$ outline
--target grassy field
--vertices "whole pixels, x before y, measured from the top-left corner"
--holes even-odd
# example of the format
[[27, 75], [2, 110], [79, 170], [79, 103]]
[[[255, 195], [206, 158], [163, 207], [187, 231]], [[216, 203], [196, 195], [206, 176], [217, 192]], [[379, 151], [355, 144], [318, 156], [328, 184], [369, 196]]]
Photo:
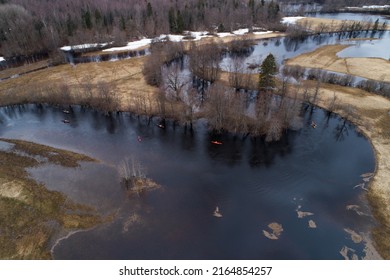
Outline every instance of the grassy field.
[[95, 161], [86, 156], [25, 141], [6, 139], [0, 139], [0, 144], [8, 143], [9, 147], [0, 150], [0, 227], [1, 231], [0, 240], [0, 259], [51, 259], [49, 244], [53, 235], [57, 233], [62, 229], [74, 230], [90, 228], [105, 221], [93, 209], [87, 206], [74, 203], [62, 193], [47, 190], [44, 186], [35, 181], [28, 175], [26, 168], [37, 167], [44, 163], [49, 163], [74, 168], [79, 166], [79, 161]]
[[[347, 25], [351, 25], [354, 23], [356, 23], [360, 21], [345, 20], [341, 20], [333, 19], [321, 18], [307, 17], [301, 19], [297, 21], [297, 24], [304, 26], [309, 29], [316, 32], [325, 32], [323, 31], [330, 32], [336, 32], [340, 30], [340, 27]], [[390, 31], [390, 26], [387, 26], [386, 29]], [[362, 21], [359, 23], [363, 24], [366, 22]]]
[[[120, 110], [126, 110], [137, 104], [137, 98], [147, 95], [150, 100], [155, 100], [158, 89], [147, 85], [142, 74], [142, 68], [145, 57], [134, 58], [134, 59], [111, 62], [80, 64], [74, 67], [67, 65], [63, 65], [41, 70], [12, 79], [0, 82], [0, 105], [30, 102], [37, 102], [50, 99], [54, 93], [64, 85], [69, 87], [73, 103], [82, 102], [89, 86], [94, 87], [103, 82], [113, 88], [112, 93], [117, 99]], [[377, 167], [368, 193], [368, 197], [375, 216], [379, 223], [373, 232], [375, 247], [385, 259], [390, 259], [390, 128], [390, 100], [383, 97], [354, 88], [350, 88], [332, 85], [322, 84], [317, 105], [327, 109], [333, 97], [337, 96], [337, 105], [333, 110], [338, 114], [351, 120], [370, 140], [375, 151]], [[381, 77], [388, 74], [389, 62], [369, 60], [380, 70], [369, 70], [371, 66], [366, 66], [367, 61], [357, 61], [355, 67], [352, 59], [347, 61], [348, 69], [343, 59], [336, 59], [335, 54], [343, 47], [339, 46], [328, 46], [306, 55], [307, 62], [295, 60], [294, 64], [298, 63], [311, 67], [316, 63], [320, 66], [333, 65], [354, 75], [360, 75], [350, 70], [363, 66], [363, 71], [371, 74], [370, 78], [377, 80], [388, 79], [389, 76]], [[2, 164], [4, 169], [2, 177], [1, 209], [9, 209], [9, 203], [14, 203], [15, 207], [11, 212], [27, 211], [28, 204], [22, 199], [25, 195], [25, 187], [36, 183], [28, 181], [25, 177], [21, 182], [16, 174], [12, 177], [13, 168], [6, 167], [9, 164]], [[7, 246], [3, 258], [48, 257], [43, 249], [35, 250], [41, 252], [32, 254], [30, 250], [18, 250], [17, 244], [25, 244], [13, 235], [9, 235], [8, 239], [0, 241], [2, 246]], [[15, 171], [23, 175], [23, 171], [27, 164], [37, 164], [29, 156], [24, 160], [18, 153], [10, 157], [9, 153], [2, 152], [2, 163], [15, 162], [16, 166]], [[41, 231], [39, 226], [42, 220], [37, 219], [32, 225], [36, 232], [37, 240], [26, 242], [26, 244], [41, 244], [42, 249], [47, 239], [41, 237], [50, 235], [43, 226]], [[42, 194], [59, 204], [63, 205], [63, 196], [57, 193], [53, 194], [42, 187]], [[60, 224], [69, 224], [63, 220], [63, 213], [53, 205], [53, 215]], [[2, 223], [6, 224], [14, 219], [16, 214], [6, 214], [10, 211], [5, 211], [5, 218], [1, 218]], [[34, 221], [35, 216], [14, 225], [20, 230], [26, 227], [26, 222]], [[308, 81], [303, 83], [313, 92], [316, 83]], [[220, 76], [224, 81], [228, 82], [228, 74], [224, 73]], [[251, 77], [253, 87], [256, 87], [256, 74]], [[42, 215], [38, 210], [37, 217]], [[293, 59], [287, 63], [292, 63]]]
[[355, 76], [358, 76], [373, 80], [390, 82], [390, 61], [379, 58], [341, 58], [337, 56], [337, 53], [348, 47], [348, 45], [330, 45], [321, 47], [314, 51], [300, 55], [291, 59], [286, 62], [287, 65], [298, 65], [307, 68], [312, 68], [321, 69], [348, 74]]

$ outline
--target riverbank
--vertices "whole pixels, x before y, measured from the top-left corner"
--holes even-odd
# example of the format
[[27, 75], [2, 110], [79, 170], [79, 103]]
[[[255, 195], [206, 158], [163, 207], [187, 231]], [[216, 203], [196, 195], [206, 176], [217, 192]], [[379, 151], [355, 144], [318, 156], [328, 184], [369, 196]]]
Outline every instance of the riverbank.
[[[380, 96], [368, 93], [359, 89], [323, 84], [320, 91], [320, 97], [317, 102], [317, 105], [324, 108], [328, 108], [335, 95], [337, 97], [336, 106], [333, 111], [343, 117], [347, 118], [357, 126], [360, 130], [371, 142], [375, 152], [376, 162], [376, 169], [368, 193], [368, 199], [375, 218], [379, 223], [377, 227], [373, 229], [372, 234], [376, 249], [384, 259], [390, 259], [390, 166], [389, 162], [390, 154], [390, 100]], [[316, 82], [307, 82], [314, 90]]]
[[309, 68], [323, 69], [324, 70], [337, 72], [365, 78], [382, 82], [390, 82], [390, 61], [380, 58], [351, 58], [353, 57], [344, 58], [338, 57], [337, 53], [349, 47], [349, 45], [330, 45], [321, 47], [312, 52], [306, 53], [293, 58], [286, 61], [286, 65], [298, 65], [302, 67]]
[[[315, 32], [339, 32], [341, 28], [345, 28], [347, 26], [352, 26], [355, 22], [355, 24], [359, 22], [360, 23], [364, 25], [368, 26], [368, 23], [363, 21], [346, 20], [342, 20], [323, 18], [307, 17], [302, 18], [296, 21], [298, 25], [303, 27], [308, 30]], [[385, 30], [390, 30], [390, 26], [386, 26]], [[373, 23], [370, 24], [371, 28], [372, 28]]]
[[[217, 33], [213, 35], [207, 35], [207, 32], [198, 39], [194, 37], [194, 39], [185, 39], [185, 36], [179, 35], [166, 35], [174, 42], [181, 42], [185, 51], [189, 50], [192, 44], [194, 44], [198, 46], [201, 45], [213, 43], [225, 44], [230, 43], [237, 40], [256, 40], [272, 38], [286, 36], [286, 34], [282, 32], [270, 31], [255, 32], [251, 32], [247, 29], [243, 29], [233, 32]], [[142, 39], [138, 41], [129, 42], [127, 46], [118, 47], [99, 51], [91, 52], [83, 54], [83, 56], [94, 56], [105, 55], [109, 54], [113, 55], [122, 53], [126, 51], [145, 51], [150, 48], [152, 39]], [[198, 33], [203, 33], [201, 32], [195, 32]]]
[[[367, 196], [374, 216], [379, 223], [377, 227], [373, 229], [372, 234], [375, 248], [384, 259], [390, 259], [390, 166], [389, 162], [390, 154], [390, 100], [384, 97], [366, 92], [366, 91], [356, 88], [346, 87], [322, 83], [316, 101], [315, 105], [333, 112], [347, 119], [356, 125], [359, 130], [369, 139], [375, 152], [376, 162], [376, 168], [375, 173], [371, 181]], [[292, 85], [289, 89], [289, 93], [294, 99], [296, 92], [298, 99], [304, 100], [305, 98], [302, 88], [298, 92]], [[302, 86], [307, 87], [310, 94], [314, 94], [316, 86], [316, 81], [304, 81]], [[256, 89], [258, 75], [254, 73], [246, 84], [253, 89]], [[225, 72], [221, 76], [222, 80], [229, 85], [229, 74]]]
[[37, 168], [43, 164], [53, 164], [69, 168], [77, 168], [80, 161], [96, 161], [87, 156], [21, 140], [0, 139], [0, 226], [1, 230], [0, 241], [0, 259], [51, 259], [50, 244], [54, 235], [63, 230], [72, 230], [87, 229], [95, 226], [105, 221], [93, 208], [73, 202], [63, 194], [55, 191], [50, 191], [41, 184], [31, 178], [26, 169], [31, 168]]
[[86, 104], [92, 99], [101, 95], [99, 89], [102, 91], [108, 90], [111, 95], [118, 104], [118, 110], [126, 111], [135, 104], [140, 96], [145, 97], [152, 100], [157, 90], [146, 83], [142, 73], [142, 68], [145, 57], [139, 57], [131, 59], [112, 62], [88, 63], [74, 66], [67, 64], [43, 69], [14, 78], [6, 80], [0, 82], [0, 104], [3, 105], [17, 104], [29, 102], [51, 102], [78, 104]]
[[[19, 103], [38, 102], [52, 99], [57, 93], [60, 98], [64, 93], [64, 89], [69, 91], [72, 103], [76, 104], [86, 102], [90, 93], [95, 94], [103, 84], [111, 88], [110, 93], [116, 98], [118, 108], [125, 111], [141, 105], [152, 108], [149, 113], [153, 114], [156, 104], [156, 96], [158, 89], [147, 85], [142, 74], [142, 68], [145, 57], [134, 58], [134, 59], [111, 62], [80, 64], [75, 66], [63, 65], [42, 70], [4, 81], [0, 82], [0, 104], [5, 105]], [[390, 190], [389, 186], [390, 178], [390, 165], [387, 161], [390, 157], [390, 117], [390, 100], [358, 89], [322, 84], [319, 97], [316, 104], [321, 107], [329, 108], [330, 100], [337, 96], [337, 107], [333, 108], [334, 112], [349, 119], [356, 124], [361, 131], [369, 138], [375, 151], [377, 162], [377, 167], [368, 195], [374, 214], [380, 225], [372, 231], [376, 247], [384, 258], [390, 259]], [[304, 83], [313, 90], [315, 86], [314, 82], [309, 81]], [[253, 75], [253, 85], [255, 89], [257, 75]], [[378, 77], [383, 73], [377, 72]], [[221, 76], [227, 78], [226, 73]]]

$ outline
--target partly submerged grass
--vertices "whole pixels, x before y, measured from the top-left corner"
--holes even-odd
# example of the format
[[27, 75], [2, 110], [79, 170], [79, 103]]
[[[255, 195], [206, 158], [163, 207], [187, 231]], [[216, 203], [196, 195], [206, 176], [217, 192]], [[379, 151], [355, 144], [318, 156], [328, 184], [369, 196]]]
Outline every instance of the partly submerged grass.
[[56, 164], [67, 167], [79, 167], [79, 161], [95, 161], [95, 160], [85, 155], [80, 154], [69, 151], [58, 149], [43, 145], [21, 140], [9, 139], [4, 139], [0, 138], [0, 141], [6, 142], [14, 144], [13, 150], [22, 152], [27, 154], [31, 156], [40, 156], [45, 158], [51, 163]]
[[79, 161], [90, 161], [94, 160], [86, 156], [25, 141], [17, 140], [1, 139], [1, 141], [15, 144], [10, 150], [0, 150], [0, 259], [46, 259], [51, 257], [48, 245], [53, 234], [62, 228], [74, 229], [89, 228], [104, 221], [93, 208], [87, 206], [74, 203], [63, 194], [56, 191], [50, 191], [29, 177], [26, 168], [37, 167], [42, 161], [61, 165], [65, 167], [77, 167]]
[[[390, 228], [387, 224], [381, 223], [373, 229], [372, 233], [374, 242], [375, 242], [375, 246], [378, 250], [384, 259], [390, 259]], [[374, 215], [375, 215], [376, 219], [380, 221], [380, 222], [385, 221], [389, 219], [388, 214], [383, 212], [383, 209], [386, 209], [387, 203], [383, 196], [376, 192], [370, 191], [368, 194], [368, 198]]]

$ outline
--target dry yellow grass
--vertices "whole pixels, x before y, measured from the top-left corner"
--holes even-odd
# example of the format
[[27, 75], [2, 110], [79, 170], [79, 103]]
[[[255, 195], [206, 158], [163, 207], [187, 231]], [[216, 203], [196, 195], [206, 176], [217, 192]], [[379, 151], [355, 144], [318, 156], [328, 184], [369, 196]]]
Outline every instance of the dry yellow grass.
[[337, 56], [337, 53], [349, 46], [347, 45], [331, 45], [321, 47], [314, 51], [300, 55], [294, 58], [290, 59], [285, 63], [288, 65], [299, 65], [308, 68], [314, 68], [343, 73], [362, 77], [373, 80], [390, 82], [390, 61], [379, 58], [341, 58]]
[[0, 139], [4, 143], [9, 143], [15, 145], [9, 150], [0, 152], [0, 226], [1, 230], [0, 239], [0, 259], [35, 259], [50, 258], [49, 242], [58, 229], [49, 225], [54, 222], [62, 228], [74, 229], [83, 228], [89, 228], [103, 222], [94, 209], [87, 206], [74, 203], [64, 195], [54, 191], [50, 191], [30, 177], [26, 169], [39, 166], [41, 163], [35, 157], [43, 158], [48, 162], [61, 165], [65, 167], [77, 167], [79, 161], [90, 161], [94, 160], [86, 156], [20, 140]]
[[[356, 109], [356, 114], [349, 117], [370, 140], [375, 151], [377, 162], [375, 174], [369, 192], [369, 199], [375, 216], [381, 224], [374, 230], [373, 235], [376, 247], [383, 257], [390, 259], [390, 163], [388, 159], [390, 159], [390, 100], [358, 89], [331, 85], [322, 85], [317, 105], [321, 107], [327, 108], [330, 100], [336, 94], [339, 107], [334, 111], [342, 116], [347, 116], [348, 112], [342, 109], [349, 105]], [[76, 98], [83, 92], [78, 89], [85, 83], [96, 84], [100, 82], [106, 82], [113, 86], [117, 89], [115, 93], [118, 97], [122, 108], [128, 108], [129, 105], [139, 93], [154, 96], [156, 89], [146, 84], [142, 74], [143, 57], [122, 61], [81, 64], [76, 66], [64, 65], [42, 70], [0, 83], [0, 97], [11, 91], [16, 95], [7, 95], [8, 102], [21, 99], [29, 101], [29, 93], [33, 89], [50, 85], [64, 83], [70, 86], [73, 94]], [[311, 54], [319, 61], [315, 63], [325, 64], [342, 66], [342, 58], [339, 62], [335, 55], [342, 46], [329, 46], [330, 50], [321, 48], [322, 56]], [[228, 81], [228, 73], [222, 73], [222, 80]], [[381, 79], [382, 72], [377, 71], [375, 79]], [[315, 83], [310, 81], [305, 83], [310, 87], [315, 87]], [[368, 72], [366, 64], [360, 64], [364, 66], [365, 72]], [[253, 75], [251, 80], [255, 81], [257, 77]], [[383, 65], [381, 70], [388, 71]], [[300, 63], [305, 65], [303, 59]], [[314, 67], [312, 62], [309, 67]]]
[[[376, 248], [383, 258], [390, 259], [390, 160], [390, 139], [389, 135], [390, 129], [390, 100], [381, 96], [371, 94], [359, 89], [342, 87], [333, 85], [323, 85], [320, 91], [320, 98], [317, 105], [324, 108], [327, 108], [331, 99], [336, 95], [338, 107], [335, 112], [342, 116], [347, 116], [364, 133], [371, 142], [375, 152], [376, 160], [376, 168], [374, 177], [370, 184], [368, 196], [374, 215], [381, 224], [373, 230], [374, 243]], [[355, 114], [351, 115], [345, 110], [349, 105], [356, 110]], [[315, 82], [307, 82], [308, 85], [314, 87]]]
[[11, 68], [0, 71], [0, 79], [3, 79], [11, 77], [18, 74], [30, 72], [32, 71], [46, 67], [48, 67], [49, 63], [48, 59], [34, 63], [28, 64], [23, 65], [23, 66]]
[[[307, 17], [301, 19], [297, 21], [297, 24], [304, 26], [309, 29], [313, 31], [319, 32], [320, 31], [335, 32], [340, 30], [340, 27], [344, 24], [351, 25], [354, 23], [356, 23], [360, 21], [357, 21], [349, 20], [338, 20], [334, 19], [320, 18]], [[367, 24], [363, 21], [361, 21], [360, 22], [362, 24]], [[387, 30], [390, 30], [390, 26], [387, 26]]]
[[24, 102], [28, 100], [32, 101], [32, 94], [38, 92], [42, 95], [50, 95], [50, 89], [56, 86], [67, 85], [75, 102], [83, 98], [85, 93], [84, 86], [95, 86], [99, 83], [108, 83], [111, 88], [115, 88], [114, 94], [120, 102], [120, 109], [125, 110], [134, 102], [134, 98], [140, 94], [147, 94], [152, 95], [156, 92], [156, 88], [147, 85], [142, 74], [142, 67], [145, 57], [140, 57], [127, 60], [123, 60], [114, 62], [108, 62], [81, 64], [75, 66], [67, 65], [62, 65], [41, 70], [15, 78], [6, 80], [0, 83], [0, 98], [3, 97], [2, 103], [6, 105], [9, 98], [9, 101]]

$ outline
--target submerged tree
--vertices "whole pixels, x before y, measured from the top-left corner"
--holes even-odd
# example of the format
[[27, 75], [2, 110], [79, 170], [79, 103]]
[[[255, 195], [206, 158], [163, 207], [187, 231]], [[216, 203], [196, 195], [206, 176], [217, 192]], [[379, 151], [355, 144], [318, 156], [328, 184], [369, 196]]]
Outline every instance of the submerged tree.
[[152, 180], [147, 178], [145, 169], [140, 162], [133, 157], [130, 158], [126, 158], [119, 164], [118, 169], [119, 175], [121, 178], [122, 182], [128, 191], [129, 195], [134, 193], [139, 194], [145, 191], [161, 187], [157, 183]]
[[263, 62], [260, 67], [259, 80], [259, 89], [262, 90], [267, 90], [271, 88], [275, 87], [275, 75], [278, 73], [275, 57], [270, 53]]

